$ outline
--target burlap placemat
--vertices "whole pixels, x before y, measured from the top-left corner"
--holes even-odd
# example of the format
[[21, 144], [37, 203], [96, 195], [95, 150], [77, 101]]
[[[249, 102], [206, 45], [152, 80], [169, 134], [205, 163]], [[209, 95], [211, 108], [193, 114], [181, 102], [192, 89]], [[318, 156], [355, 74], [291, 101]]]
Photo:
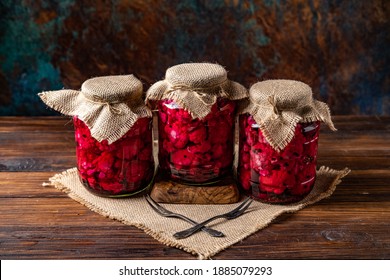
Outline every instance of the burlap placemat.
[[[233, 220], [220, 219], [208, 225], [224, 233], [225, 237], [219, 238], [211, 237], [203, 232], [199, 232], [186, 239], [177, 240], [172, 236], [176, 232], [188, 228], [190, 224], [174, 218], [164, 218], [152, 210], [143, 197], [135, 197], [122, 199], [106, 198], [96, 196], [87, 191], [80, 182], [76, 168], [67, 170], [50, 178], [50, 184], [44, 182], [44, 186], [51, 185], [65, 192], [73, 199], [94, 211], [106, 217], [117, 220], [125, 224], [134, 226], [143, 230], [157, 240], [166, 245], [178, 248], [195, 255], [200, 259], [206, 259], [210, 258], [219, 252], [240, 241], [270, 224], [275, 218], [283, 213], [292, 213], [330, 196], [344, 177], [351, 171], [347, 168], [343, 170], [334, 170], [322, 166], [317, 172], [317, 177], [315, 185], [312, 191], [303, 201], [290, 205], [272, 205], [254, 201], [243, 215]], [[167, 209], [183, 214], [199, 222], [217, 214], [225, 213], [236, 207], [239, 203], [234, 204], [212, 205], [164, 204]]]

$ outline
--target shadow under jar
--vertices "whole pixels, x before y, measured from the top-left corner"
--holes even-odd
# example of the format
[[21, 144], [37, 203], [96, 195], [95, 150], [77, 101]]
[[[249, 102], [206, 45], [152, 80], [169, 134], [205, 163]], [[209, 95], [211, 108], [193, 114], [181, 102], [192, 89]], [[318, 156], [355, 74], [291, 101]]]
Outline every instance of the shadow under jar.
[[212, 106], [211, 111], [204, 119], [197, 118], [193, 119], [189, 113], [180, 107], [172, 100], [163, 100], [158, 102], [159, 155], [159, 165], [164, 174], [174, 180], [188, 184], [201, 184], [214, 183], [231, 172], [232, 168], [234, 151], [234, 140], [235, 102], [224, 98], [218, 98], [216, 103]]
[[77, 165], [80, 178], [84, 186], [90, 191], [101, 196], [112, 196], [116, 197], [132, 195], [148, 186], [152, 180], [154, 173], [154, 161], [152, 147], [152, 122], [151, 118], [141, 118], [136, 121], [130, 130], [119, 139], [109, 145], [107, 140], [99, 141], [92, 137], [89, 129], [84, 122], [78, 119], [76, 115], [73, 119], [75, 130]]
[[244, 114], [239, 117], [240, 134], [239, 132], [239, 154], [238, 177], [240, 184], [247, 194], [255, 198], [266, 202], [277, 203], [290, 203], [299, 201], [305, 197], [312, 189], [315, 183], [318, 142], [320, 123], [319, 121], [307, 123], [298, 123], [295, 129], [294, 137], [284, 149], [278, 152], [267, 141], [258, 125], [250, 114]]

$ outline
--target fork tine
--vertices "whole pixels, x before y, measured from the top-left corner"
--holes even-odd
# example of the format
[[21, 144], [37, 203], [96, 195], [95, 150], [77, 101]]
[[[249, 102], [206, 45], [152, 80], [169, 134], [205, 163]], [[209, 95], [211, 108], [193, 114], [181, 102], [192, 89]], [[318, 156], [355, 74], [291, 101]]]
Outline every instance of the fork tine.
[[146, 194], [145, 196], [146, 200], [152, 204], [155, 204], [155, 201], [151, 198], [149, 194]]
[[247, 198], [244, 202], [239, 205], [240, 206], [236, 208], [229, 212], [225, 214], [228, 220], [229, 219], [233, 219], [239, 216], [244, 212], [245, 212], [248, 207], [249, 207], [253, 200], [249, 198]]
[[148, 196], [145, 196], [145, 199], [147, 202], [152, 208], [153, 209], [156, 211], [161, 212], [157, 210], [160, 210], [157, 208], [156, 207], [152, 202], [152, 201], [149, 200]]
[[154, 203], [154, 200], [148, 195], [150, 194], [146, 194], [145, 197], [145, 198], [148, 202], [149, 204], [153, 204], [154, 205], [153, 201]]
[[161, 209], [161, 207], [157, 202], [153, 200], [149, 194], [146, 194], [145, 197], [148, 202], [156, 208]]
[[243, 208], [241, 209], [247, 209], [253, 201], [254, 200], [250, 197], [248, 197], [245, 202], [245, 205], [243, 202], [242, 206], [243, 204]]
[[146, 199], [146, 200], [153, 209], [161, 214], [167, 214], [169, 211], [168, 210], [164, 208], [159, 204], [155, 201], [149, 196], [149, 195], [145, 197]]
[[235, 214], [234, 216], [237, 217], [239, 216], [246, 211], [249, 206], [250, 206], [253, 201], [254, 200], [251, 199], [247, 200], [246, 204], [241, 206], [244, 206], [238, 210]]
[[167, 214], [172, 213], [172, 212], [167, 209], [163, 207], [158, 203], [154, 200], [152, 198], [148, 193], [146, 196], [146, 200], [149, 201], [149, 205], [150, 203], [154, 205], [155, 209], [161, 213]]
[[155, 202], [148, 193], [147, 195], [146, 193], [145, 198], [151, 202]]
[[246, 199], [235, 208], [230, 211], [230, 213], [235, 212], [239, 210], [250, 200], [252, 199], [249, 197], [246, 198]]
[[147, 202], [152, 208], [153, 209], [160, 214], [163, 215], [167, 214], [168, 211], [164, 208], [162, 207], [158, 204], [149, 196], [145, 196], [145, 198]]
[[249, 201], [253, 200], [250, 198], [252, 197], [248, 197], [244, 200], [242, 200], [244, 201], [240, 204], [243, 205]]

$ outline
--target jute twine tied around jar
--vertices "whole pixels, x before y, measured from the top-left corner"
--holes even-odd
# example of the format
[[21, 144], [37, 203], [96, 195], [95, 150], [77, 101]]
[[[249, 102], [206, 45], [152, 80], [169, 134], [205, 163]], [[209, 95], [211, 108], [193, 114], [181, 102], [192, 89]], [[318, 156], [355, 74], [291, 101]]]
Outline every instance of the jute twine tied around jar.
[[294, 136], [297, 123], [306, 123], [316, 121], [324, 121], [332, 130], [336, 130], [331, 119], [329, 107], [324, 103], [313, 99], [312, 89], [306, 84], [302, 82], [291, 80], [268, 80], [254, 84], [249, 91], [249, 98], [241, 103], [239, 110], [240, 114], [248, 113], [252, 115], [254, 119], [259, 126], [265, 138], [274, 149], [278, 151], [283, 150], [288, 144]]
[[227, 72], [221, 65], [209, 63], [184, 63], [168, 68], [166, 72], [165, 79], [157, 82], [150, 87], [146, 94], [146, 102], [161, 100], [172, 100], [180, 106], [188, 111], [194, 119], [197, 118], [202, 119], [208, 115], [211, 111], [211, 107], [216, 103], [218, 96], [232, 100], [239, 100], [248, 97], [247, 89], [237, 82], [231, 81], [227, 78]]
[[150, 109], [145, 106], [143, 99], [143, 87], [141, 82], [133, 75], [120, 75], [116, 76], [108, 76], [92, 78], [87, 80], [82, 84], [81, 91], [67, 89], [54, 91], [43, 92], [38, 94], [45, 104], [63, 114], [71, 116], [76, 116], [81, 120], [89, 127], [92, 136], [98, 141], [107, 140], [109, 144], [113, 143], [124, 135], [133, 125], [139, 118], [148, 117], [152, 116]]

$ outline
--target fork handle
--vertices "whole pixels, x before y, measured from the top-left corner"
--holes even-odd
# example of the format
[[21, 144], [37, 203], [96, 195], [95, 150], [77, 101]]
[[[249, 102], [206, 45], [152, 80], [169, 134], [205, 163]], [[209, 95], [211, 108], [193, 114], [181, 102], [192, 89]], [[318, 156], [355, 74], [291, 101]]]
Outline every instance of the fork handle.
[[201, 229], [205, 228], [204, 226], [212, 221], [219, 218], [224, 217], [224, 215], [219, 215], [212, 217], [192, 227], [182, 231], [178, 232], [173, 235], [176, 239], [182, 239], [190, 236]]
[[212, 229], [213, 228], [203, 226], [201, 229], [203, 231], [209, 234], [214, 237], [223, 237], [226, 235], [220, 231]]

